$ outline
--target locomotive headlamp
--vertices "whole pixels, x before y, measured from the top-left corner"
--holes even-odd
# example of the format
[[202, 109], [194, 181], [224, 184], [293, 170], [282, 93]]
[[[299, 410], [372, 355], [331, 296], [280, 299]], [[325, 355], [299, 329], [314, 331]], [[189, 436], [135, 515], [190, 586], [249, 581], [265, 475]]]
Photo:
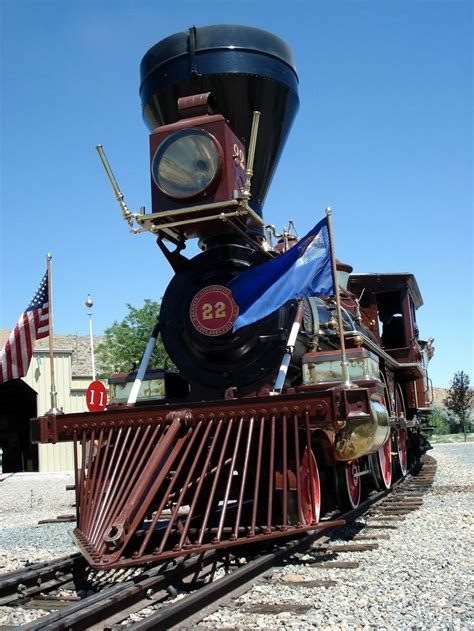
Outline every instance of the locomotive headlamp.
[[184, 129], [171, 134], [160, 144], [153, 157], [151, 168], [154, 182], [163, 194], [173, 199], [180, 200], [188, 200], [199, 197], [204, 196], [212, 190], [218, 182], [222, 168], [223, 158], [223, 151], [221, 146], [211, 134], [202, 129]]
[[258, 215], [245, 209], [246, 156], [243, 142], [232, 130], [222, 114], [215, 114], [211, 104], [212, 100], [210, 92], [179, 98], [177, 103], [180, 120], [154, 129], [150, 136], [150, 158], [151, 170], [153, 225], [155, 232], [161, 228], [164, 234], [176, 238], [203, 238], [232, 231], [234, 218], [247, 225], [262, 226], [262, 220]]

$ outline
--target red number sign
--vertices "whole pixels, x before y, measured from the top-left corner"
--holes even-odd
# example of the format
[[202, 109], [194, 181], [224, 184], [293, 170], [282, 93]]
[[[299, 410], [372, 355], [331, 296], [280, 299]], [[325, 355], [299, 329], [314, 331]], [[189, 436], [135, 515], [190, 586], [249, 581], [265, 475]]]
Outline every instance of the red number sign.
[[193, 298], [190, 308], [190, 315], [191, 321], [195, 328], [201, 333], [208, 336], [216, 336], [221, 335], [229, 331], [232, 327], [238, 315], [239, 310], [237, 304], [234, 302], [231, 291], [226, 287], [219, 285], [211, 285], [200, 290]]
[[86, 403], [89, 411], [101, 411], [105, 409], [107, 402], [107, 390], [104, 384], [101, 381], [97, 380], [91, 383], [88, 388], [86, 394]]

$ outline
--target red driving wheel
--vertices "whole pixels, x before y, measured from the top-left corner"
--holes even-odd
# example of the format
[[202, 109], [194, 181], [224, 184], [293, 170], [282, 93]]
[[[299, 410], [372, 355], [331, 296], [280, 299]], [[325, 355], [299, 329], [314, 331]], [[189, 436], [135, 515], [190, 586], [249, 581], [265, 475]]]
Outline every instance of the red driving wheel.
[[407, 472], [407, 432], [406, 428], [400, 427], [397, 433], [397, 441], [398, 463], [401, 475], [405, 476]]
[[318, 522], [320, 517], [321, 499], [321, 492], [319, 474], [316, 459], [313, 452], [306, 447], [304, 452], [300, 469], [302, 514], [303, 520], [306, 525], [310, 525]]
[[358, 460], [352, 460], [338, 466], [337, 473], [337, 487], [339, 506], [342, 510], [349, 510], [357, 508], [360, 502], [361, 496], [361, 487], [360, 466]]
[[390, 435], [388, 439], [385, 443], [377, 452], [377, 458], [380, 469], [380, 480], [382, 484], [385, 489], [389, 489], [391, 485], [392, 479], [392, 463], [391, 444], [391, 440]]

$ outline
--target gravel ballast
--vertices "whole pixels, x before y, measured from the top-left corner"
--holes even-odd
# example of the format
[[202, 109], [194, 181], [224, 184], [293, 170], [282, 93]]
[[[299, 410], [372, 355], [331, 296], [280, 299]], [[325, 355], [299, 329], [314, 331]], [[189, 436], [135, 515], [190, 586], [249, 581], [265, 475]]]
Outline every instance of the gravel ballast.
[[75, 526], [75, 522], [70, 522], [38, 525], [38, 521], [57, 517], [58, 515], [75, 514], [75, 496], [73, 491], [66, 491], [66, 486], [74, 483], [73, 473], [61, 472], [57, 473], [26, 473], [6, 474], [0, 475], [0, 574], [21, 568], [30, 563], [67, 555], [77, 550], [67, 531]]
[[[474, 483], [473, 474], [474, 444], [437, 445], [430, 453], [437, 461], [438, 467], [433, 489], [426, 494], [421, 508], [407, 515], [405, 520], [397, 523], [397, 530], [387, 530], [391, 539], [381, 541], [378, 550], [346, 553], [341, 557], [344, 561], [357, 560], [361, 562], [357, 569], [325, 569], [312, 565], [288, 565], [275, 571], [270, 580], [262, 582], [236, 600], [231, 607], [223, 608], [206, 618], [201, 624], [211, 628], [253, 629], [262, 628], [322, 629], [326, 631], [407, 630], [433, 631], [440, 630], [462, 631], [474, 628], [472, 573], [474, 510]], [[292, 574], [303, 580], [333, 579], [337, 584], [329, 587], [306, 587], [300, 583], [287, 584]], [[271, 605], [286, 606], [288, 610], [271, 616], [263, 612]]]
[[[426, 494], [422, 508], [408, 514], [405, 520], [397, 523], [397, 529], [387, 531], [391, 539], [379, 541], [379, 550], [346, 553], [340, 558], [345, 561], [356, 560], [361, 563], [357, 569], [326, 569], [303, 563], [276, 568], [270, 580], [265, 580], [233, 602], [231, 606], [220, 609], [200, 623], [199, 628], [268, 629], [288, 628], [354, 631], [371, 630], [474, 630], [473, 591], [468, 572], [472, 571], [472, 553], [474, 517], [474, 443], [461, 444], [438, 444], [430, 453], [439, 463], [433, 488]], [[0, 475], [0, 573], [19, 568], [29, 563], [69, 554], [76, 550], [67, 532], [75, 524], [67, 523], [37, 525], [38, 520], [73, 513], [74, 493], [65, 491], [65, 486], [73, 482], [72, 473]], [[291, 574], [299, 580], [325, 579], [337, 581], [335, 585], [327, 587], [309, 587], [292, 581]], [[8, 608], [0, 608], [0, 624], [11, 624]], [[275, 604], [281, 611], [269, 614]]]

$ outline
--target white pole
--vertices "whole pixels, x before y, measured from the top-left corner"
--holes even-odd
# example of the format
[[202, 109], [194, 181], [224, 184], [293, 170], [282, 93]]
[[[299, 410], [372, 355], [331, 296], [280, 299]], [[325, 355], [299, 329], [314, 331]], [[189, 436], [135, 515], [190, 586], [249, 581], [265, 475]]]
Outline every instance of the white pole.
[[50, 368], [50, 374], [51, 386], [50, 390], [51, 404], [51, 408], [46, 414], [56, 414], [61, 413], [57, 407], [57, 392], [55, 384], [54, 355], [53, 321], [52, 287], [52, 254], [48, 253], [47, 258], [48, 288], [48, 299], [49, 321], [49, 346]]
[[149, 363], [152, 354], [157, 340], [159, 328], [156, 325], [148, 342], [145, 352], [143, 356], [128, 399], [127, 405], [131, 405], [136, 403], [137, 397]]
[[294, 350], [294, 349], [304, 313], [303, 303], [300, 299], [295, 319], [293, 323], [287, 343], [287, 348], [282, 360], [278, 375], [274, 385], [274, 393], [281, 393], [285, 382], [287, 373]]
[[94, 382], [96, 378], [95, 359], [94, 352], [93, 333], [92, 324], [92, 312], [93, 302], [90, 295], [88, 293], [88, 297], [85, 303], [86, 307], [91, 310], [88, 312], [89, 322], [90, 346], [91, 355], [92, 371], [92, 378]]

